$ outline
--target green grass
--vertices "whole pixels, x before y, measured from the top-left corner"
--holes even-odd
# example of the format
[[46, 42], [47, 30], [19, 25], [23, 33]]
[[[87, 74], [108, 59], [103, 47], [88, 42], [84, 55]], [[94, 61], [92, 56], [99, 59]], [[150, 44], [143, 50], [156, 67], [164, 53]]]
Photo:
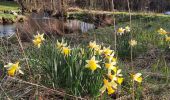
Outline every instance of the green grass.
[[[168, 31], [170, 31], [170, 24], [166, 22], [168, 22], [170, 21], [170, 17], [168, 16], [164, 17], [166, 16], [160, 17], [162, 16], [156, 17], [158, 16], [152, 16], [148, 17], [149, 15], [147, 16], [133, 16], [132, 19], [131, 31], [133, 38], [134, 39], [138, 41], [138, 45], [133, 49], [136, 54], [133, 55], [138, 55], [144, 53], [149, 50], [155, 48], [163, 49], [164, 50], [168, 50], [168, 44], [163, 44], [161, 43], [166, 41], [161, 41], [161, 37], [158, 33], [157, 30], [162, 27], [163, 28]], [[93, 30], [89, 31], [90, 36], [94, 36], [92, 35], [96, 34], [96, 40], [100, 42], [101, 41], [107, 44], [109, 44], [113, 46], [114, 48], [114, 27], [112, 26], [108, 26], [110, 27], [106, 27]], [[117, 45], [119, 56], [120, 57], [124, 58], [125, 56], [129, 57], [130, 47], [128, 42], [130, 39], [130, 33], [127, 33], [122, 36], [117, 36]], [[119, 16], [117, 15], [116, 17], [119, 21], [116, 22], [116, 30], [120, 27], [124, 27], [129, 26], [129, 16], [119, 15]]]
[[17, 3], [16, 2], [12, 2], [2, 1], [0, 3], [0, 11], [7, 11], [11, 10], [14, 11], [18, 11], [19, 9], [19, 7]]
[[3, 13], [4, 14], [0, 14], [0, 20], [2, 18], [13, 19], [13, 20], [16, 19], [16, 16], [15, 16], [11, 14], [7, 14]]
[[7, 14], [2, 12], [5, 11], [14, 11], [18, 12], [19, 11], [19, 7], [17, 3], [16, 2], [8, 1], [4, 1], [0, 2], [0, 19], [1, 21], [3, 17], [4, 18], [8, 21], [10, 21], [15, 22], [16, 18], [16, 16], [12, 14]]

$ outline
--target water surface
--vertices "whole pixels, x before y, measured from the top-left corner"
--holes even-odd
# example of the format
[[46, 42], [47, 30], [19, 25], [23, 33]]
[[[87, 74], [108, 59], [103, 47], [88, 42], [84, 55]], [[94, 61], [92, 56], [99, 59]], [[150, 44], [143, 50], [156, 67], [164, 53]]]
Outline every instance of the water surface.
[[6, 25], [0, 24], [0, 37], [11, 37], [14, 33], [15, 35], [16, 29], [16, 25], [14, 24], [10, 24]]

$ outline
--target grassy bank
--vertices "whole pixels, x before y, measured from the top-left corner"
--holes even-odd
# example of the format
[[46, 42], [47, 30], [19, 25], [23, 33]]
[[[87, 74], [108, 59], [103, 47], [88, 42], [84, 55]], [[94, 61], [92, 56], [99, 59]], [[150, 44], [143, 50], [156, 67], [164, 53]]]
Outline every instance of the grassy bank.
[[1, 23], [5, 24], [3, 23], [7, 24], [14, 23], [18, 21], [17, 16], [13, 14], [11, 14], [8, 12], [14, 11], [15, 12], [19, 12], [19, 6], [16, 2], [8, 1], [4, 1], [0, 2], [0, 23], [3, 24]]
[[164, 19], [170, 18], [170, 16], [169, 15], [165, 15], [160, 13], [153, 13], [137, 12], [133, 12], [130, 14], [127, 12], [114, 12], [98, 11], [90, 11], [82, 10], [84, 11], [72, 12], [68, 12], [68, 18], [70, 18], [82, 20], [88, 22], [92, 22], [92, 23], [97, 21], [99, 19], [96, 17], [110, 17], [114, 16], [117, 23], [118, 22], [125, 22], [129, 21], [129, 18], [131, 14], [131, 18], [134, 20], [135, 19], [140, 19], [138, 20], [142, 19], [151, 20], [163, 19], [166, 18]]

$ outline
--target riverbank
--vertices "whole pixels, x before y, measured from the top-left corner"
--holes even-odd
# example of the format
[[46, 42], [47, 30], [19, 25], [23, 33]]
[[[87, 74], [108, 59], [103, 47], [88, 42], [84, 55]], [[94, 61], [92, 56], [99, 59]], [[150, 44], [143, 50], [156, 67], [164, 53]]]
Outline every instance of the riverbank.
[[113, 20], [114, 18], [116, 22], [125, 22], [130, 20], [130, 14], [132, 19], [140, 19], [138, 20], [142, 19], [149, 20], [166, 19], [170, 19], [170, 15], [166, 15], [162, 13], [156, 13], [148, 12], [150, 13], [144, 12], [131, 12], [131, 14], [128, 13], [130, 12], [121, 12], [117, 11], [113, 12], [107, 11], [101, 11], [89, 10], [91, 11], [87, 10], [80, 10], [76, 11], [68, 12], [68, 15], [67, 15], [69, 19], [77, 19], [82, 20], [86, 22], [100, 23], [105, 22], [105, 23], [109, 20], [111, 21], [108, 24], [112, 23], [113, 25]]
[[19, 6], [16, 2], [10, 1], [1, 1], [0, 4], [0, 24], [10, 24], [18, 22], [23, 22], [24, 20], [24, 16], [20, 15], [20, 11]]
[[25, 18], [25, 16], [19, 15], [5, 14], [0, 14], [0, 24], [11, 24], [19, 22], [24, 22]]

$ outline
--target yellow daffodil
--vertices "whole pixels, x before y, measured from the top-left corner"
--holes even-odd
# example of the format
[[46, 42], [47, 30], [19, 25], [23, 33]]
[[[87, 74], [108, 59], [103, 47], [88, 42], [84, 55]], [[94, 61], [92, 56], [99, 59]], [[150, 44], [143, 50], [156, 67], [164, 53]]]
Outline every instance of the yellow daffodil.
[[116, 76], [116, 74], [112, 75], [111, 74], [107, 76], [110, 78], [111, 82], [114, 81], [118, 83], [120, 85], [121, 85], [124, 79], [125, 78], [123, 78], [120, 76]]
[[8, 71], [8, 75], [12, 77], [18, 72], [22, 74], [24, 74], [20, 69], [19, 62], [18, 62], [14, 64], [12, 63], [8, 63], [8, 65], [3, 66], [6, 67]]
[[142, 74], [140, 73], [135, 73], [137, 74], [132, 74], [132, 77], [134, 81], [136, 81], [140, 83], [142, 82]]
[[114, 51], [109, 48], [111, 47], [105, 48], [104, 46], [103, 50], [103, 54], [106, 56], [110, 55], [110, 54]]
[[89, 48], [93, 49], [98, 48], [99, 45], [96, 44], [96, 41], [91, 42], [90, 40], [89, 47]]
[[129, 26], [126, 26], [125, 28], [126, 32], [130, 32], [131, 31]]
[[65, 54], [63, 55], [68, 56], [70, 54], [71, 50], [69, 47], [63, 47], [62, 50], [62, 54]]
[[162, 35], [166, 35], [167, 33], [167, 31], [162, 28], [161, 27], [158, 31], [158, 33]]
[[111, 60], [111, 62], [113, 62], [117, 63], [117, 58], [115, 57], [114, 56]]
[[121, 35], [124, 34], [125, 29], [123, 29], [122, 27], [118, 29], [117, 32], [118, 33]]
[[105, 67], [106, 67], [108, 71], [108, 75], [111, 75], [111, 71], [115, 69], [116, 67], [115, 68], [116, 63], [115, 62], [111, 62], [109, 63], [105, 63]]
[[116, 63], [117, 62], [117, 58], [114, 57], [115, 53], [114, 50], [110, 55], [106, 55], [106, 59], [110, 62], [115, 62]]
[[121, 77], [123, 76], [121, 73], [122, 70], [120, 69], [118, 69], [118, 67], [114, 68], [113, 70], [116, 76]]
[[33, 44], [39, 48], [40, 48], [40, 47], [42, 43], [45, 39], [44, 38], [44, 34], [41, 34], [41, 35], [38, 33], [39, 34], [34, 36]]
[[98, 62], [100, 61], [95, 60], [95, 56], [93, 56], [90, 60], [86, 60], [87, 63], [85, 67], [91, 69], [89, 70], [95, 71], [97, 68], [101, 68], [99, 64], [98, 66]]
[[117, 82], [120, 86], [121, 85], [124, 79], [125, 78], [119, 77], [117, 78]]
[[167, 36], [166, 39], [167, 42], [170, 41], [170, 37]]
[[115, 62], [111, 62], [109, 63], [105, 63], [105, 67], [108, 69], [113, 69], [114, 66], [115, 68], [116, 63]]
[[101, 51], [101, 46], [99, 45], [94, 49], [95, 55], [98, 54], [96, 55], [101, 55], [103, 51], [102, 49]]
[[124, 79], [125, 78], [122, 78], [123, 75], [121, 73], [121, 69], [118, 69], [118, 67], [115, 67], [112, 69], [114, 72], [113, 76], [112, 74], [108, 74], [109, 79], [110, 77], [111, 82], [114, 81], [118, 83], [120, 85], [121, 85]]
[[130, 39], [129, 44], [133, 47], [137, 45], [137, 41], [135, 40], [131, 40]]
[[62, 48], [67, 46], [67, 43], [64, 42], [64, 40], [63, 38], [61, 42], [58, 41], [58, 39], [56, 45], [57, 49], [61, 50]]
[[110, 82], [106, 79], [103, 80], [104, 84], [104, 85], [100, 90], [102, 93], [106, 91], [107, 89], [107, 92], [109, 95], [114, 93], [117, 88], [117, 84], [113, 81], [114, 82]]

